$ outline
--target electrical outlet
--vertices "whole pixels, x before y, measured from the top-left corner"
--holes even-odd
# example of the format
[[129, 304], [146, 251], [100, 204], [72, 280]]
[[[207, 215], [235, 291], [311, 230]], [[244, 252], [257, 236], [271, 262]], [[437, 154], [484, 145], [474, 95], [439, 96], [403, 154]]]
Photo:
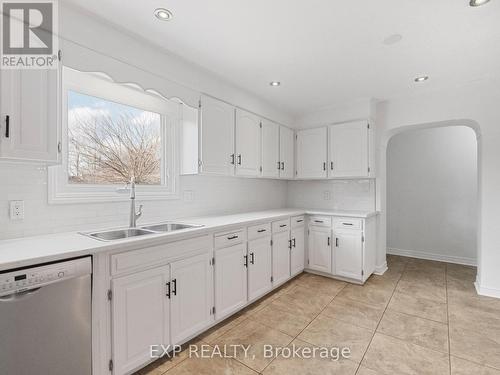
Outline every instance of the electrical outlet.
[[20, 220], [24, 219], [24, 201], [10, 201], [10, 219], [13, 220]]
[[330, 200], [331, 198], [331, 192], [328, 190], [327, 190], [323, 192], [323, 199], [326, 200]]

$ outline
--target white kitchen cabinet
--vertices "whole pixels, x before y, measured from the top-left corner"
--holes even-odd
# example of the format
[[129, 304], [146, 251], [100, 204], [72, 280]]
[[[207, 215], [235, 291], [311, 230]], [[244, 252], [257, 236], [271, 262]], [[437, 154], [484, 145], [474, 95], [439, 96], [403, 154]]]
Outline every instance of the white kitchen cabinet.
[[297, 150], [296, 165], [297, 163], [296, 172], [297, 172], [296, 177], [300, 179], [312, 179], [327, 178], [327, 128], [325, 127], [311, 129], [301, 130], [297, 131], [297, 135], [296, 146]]
[[171, 263], [170, 299], [171, 297], [171, 335], [173, 344], [179, 344], [189, 337], [211, 324], [213, 320], [212, 308], [213, 304], [213, 277], [211, 261], [209, 253], [199, 255]]
[[260, 128], [261, 120], [258, 116], [240, 109], [236, 109], [236, 158], [235, 156], [236, 164], [235, 175], [253, 177], [260, 175], [261, 159], [261, 153]]
[[200, 173], [212, 175], [234, 175], [235, 161], [235, 108], [228, 104], [207, 96], [202, 96], [200, 101], [201, 106], [200, 145]]
[[261, 177], [276, 178], [280, 177], [281, 168], [280, 159], [280, 126], [277, 124], [263, 119], [262, 124], [261, 146], [262, 154], [262, 168]]
[[0, 159], [41, 162], [52, 164], [59, 162], [59, 150], [61, 138], [59, 115], [60, 111], [59, 98], [60, 70], [2, 70], [0, 74], [1, 87], [0, 106], [1, 116]]
[[287, 230], [279, 233], [274, 233], [272, 239], [272, 250], [273, 286], [276, 286], [282, 284], [290, 278], [290, 232]]
[[271, 275], [272, 277], [272, 258], [271, 237], [267, 236], [262, 238], [256, 239], [248, 242], [248, 300], [251, 301], [256, 299], [269, 292], [272, 288]]
[[247, 267], [248, 263], [246, 242], [221, 249], [215, 250], [215, 297], [216, 319], [219, 320], [231, 314], [244, 306], [247, 302]]
[[332, 231], [330, 227], [328, 227], [309, 225], [308, 246], [308, 268], [310, 269], [327, 273], [332, 273], [332, 252], [331, 241]]
[[362, 239], [363, 235], [361, 231], [357, 230], [336, 230], [335, 233], [334, 245], [335, 269], [334, 274], [340, 276], [358, 280], [362, 279], [363, 261], [363, 246]]
[[119, 375], [129, 373], [151, 360], [150, 353], [150, 347], [155, 344], [170, 345], [169, 322], [169, 307], [170, 301], [167, 295], [170, 277], [169, 266], [163, 266], [112, 280], [112, 339], [114, 374]]
[[369, 168], [369, 126], [367, 120], [329, 126], [329, 148], [328, 173], [329, 177], [337, 178], [352, 177], [368, 177], [370, 173]]
[[283, 179], [293, 179], [294, 175], [294, 131], [284, 126], [279, 126], [279, 162], [280, 160], [279, 169], [279, 177]]
[[290, 260], [290, 268], [292, 277], [300, 273], [304, 270], [305, 252], [305, 230], [304, 225], [291, 229], [291, 235], [290, 235], [292, 243], [291, 253]]

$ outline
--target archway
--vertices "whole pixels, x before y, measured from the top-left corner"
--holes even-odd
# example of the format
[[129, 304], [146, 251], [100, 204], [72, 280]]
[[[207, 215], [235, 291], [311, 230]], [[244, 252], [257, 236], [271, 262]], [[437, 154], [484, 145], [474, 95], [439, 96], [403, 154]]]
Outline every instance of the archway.
[[476, 220], [477, 234], [476, 246], [477, 252], [477, 279], [481, 271], [481, 219], [481, 153], [482, 153], [480, 128], [478, 123], [472, 120], [464, 119], [419, 124], [396, 127], [385, 131], [380, 136], [377, 150], [379, 171], [377, 179], [376, 206], [381, 213], [379, 219], [377, 255], [377, 274], [383, 274], [387, 268], [386, 258], [387, 250], [387, 153], [390, 140], [396, 135], [407, 131], [411, 131], [435, 128], [457, 126], [463, 126], [471, 128], [475, 134], [477, 142], [477, 216]]

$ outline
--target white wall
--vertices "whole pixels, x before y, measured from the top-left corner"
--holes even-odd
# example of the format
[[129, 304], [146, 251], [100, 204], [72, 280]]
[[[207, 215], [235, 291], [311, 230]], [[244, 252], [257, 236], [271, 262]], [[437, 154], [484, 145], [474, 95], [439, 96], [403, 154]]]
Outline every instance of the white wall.
[[402, 132], [390, 139], [387, 152], [387, 245], [389, 253], [475, 265], [477, 252], [477, 142], [474, 131], [468, 127], [456, 126]]
[[472, 82], [468, 85], [429, 92], [409, 97], [396, 98], [377, 105], [376, 123], [378, 135], [377, 163], [379, 168], [379, 177], [377, 181], [377, 206], [383, 211], [380, 217], [379, 244], [377, 253], [378, 263], [385, 259], [386, 233], [385, 221], [386, 198], [385, 171], [387, 142], [395, 134], [408, 129], [449, 125], [464, 125], [474, 128], [478, 137], [478, 197], [478, 272], [476, 286], [481, 294], [500, 297], [500, 238], [498, 234], [500, 226], [500, 170], [499, 166], [500, 154], [500, 83], [496, 80]]
[[307, 208], [336, 210], [359, 210], [366, 211], [375, 209], [375, 184], [374, 180], [339, 180], [317, 181], [292, 181], [288, 182], [287, 207]]

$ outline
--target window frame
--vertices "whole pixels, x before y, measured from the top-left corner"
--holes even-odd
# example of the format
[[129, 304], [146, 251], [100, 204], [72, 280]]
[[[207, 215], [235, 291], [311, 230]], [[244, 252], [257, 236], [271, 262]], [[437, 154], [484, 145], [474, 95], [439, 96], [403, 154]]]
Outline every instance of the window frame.
[[161, 185], [137, 185], [136, 194], [138, 199], [145, 200], [179, 199], [179, 151], [178, 142], [181, 111], [181, 104], [172, 101], [163, 97], [156, 93], [143, 90], [138, 85], [130, 83], [116, 83], [103, 73], [90, 73], [82, 72], [63, 66], [62, 78], [61, 117], [62, 126], [61, 145], [61, 165], [49, 167], [48, 198], [50, 204], [126, 201], [130, 198], [125, 194], [118, 194], [116, 189], [124, 185], [114, 184], [105, 185], [93, 184], [81, 184], [69, 183], [68, 164], [68, 91], [71, 91], [134, 107], [143, 110], [157, 113], [161, 115], [161, 135], [162, 139], [161, 162]]

